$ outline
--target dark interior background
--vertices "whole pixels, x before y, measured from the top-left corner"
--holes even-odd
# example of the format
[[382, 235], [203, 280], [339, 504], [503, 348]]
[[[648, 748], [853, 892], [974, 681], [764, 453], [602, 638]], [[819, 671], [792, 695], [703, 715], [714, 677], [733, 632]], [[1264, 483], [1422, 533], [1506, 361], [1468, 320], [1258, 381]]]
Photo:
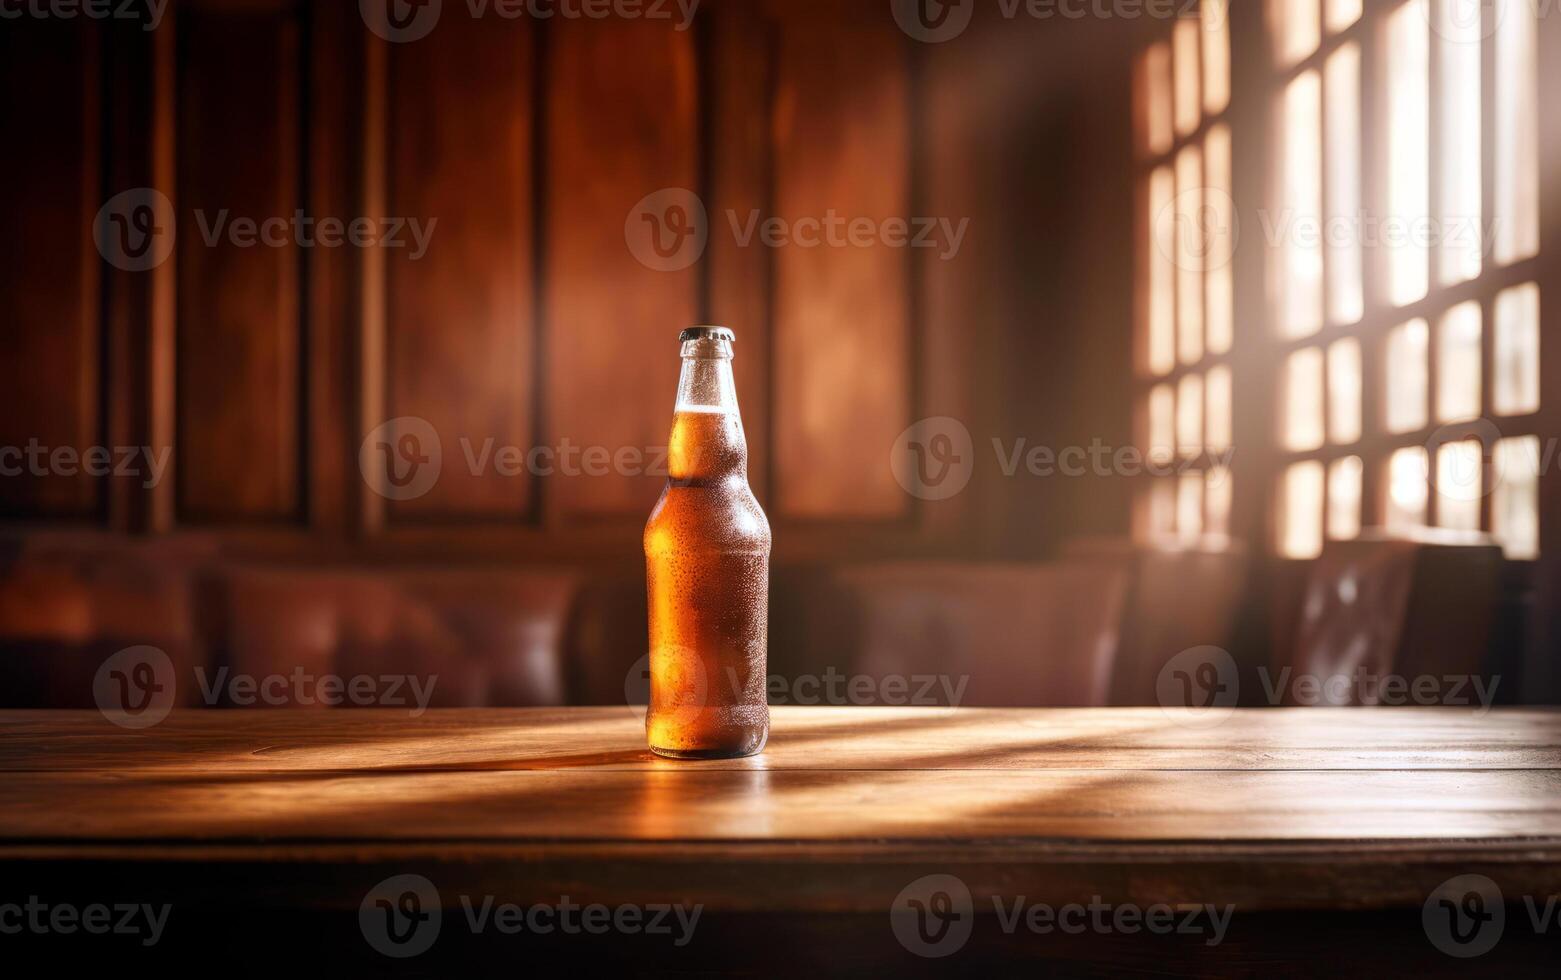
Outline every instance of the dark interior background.
[[[814, 569], [893, 558], [1053, 561], [1083, 540], [1128, 537], [1135, 483], [1126, 477], [1005, 478], [991, 440], [1057, 447], [1132, 444], [1135, 259], [1132, 59], [1156, 22], [1008, 19], [984, 5], [958, 44], [913, 43], [879, 2], [704, 0], [690, 31], [647, 20], [474, 20], [450, 1], [437, 31], [415, 44], [388, 44], [367, 31], [354, 3], [295, 0], [173, 0], [158, 31], [123, 22], [11, 21], [0, 34], [1, 185], [12, 192], [11, 233], [0, 238], [0, 444], [173, 446], [170, 474], [150, 489], [137, 477], [0, 479], [0, 511], [12, 560], [55, 550], [95, 558], [135, 552], [156, 569], [191, 562], [308, 579], [321, 569], [450, 566], [559, 572], [601, 602], [602, 635], [643, 646], [640, 529], [661, 487], [656, 476], [524, 477], [467, 474], [458, 439], [518, 446], [654, 447], [665, 442], [676, 384], [676, 331], [703, 322], [733, 326], [753, 485], [775, 528], [772, 657], [797, 657], [813, 605], [802, 598]], [[738, 248], [724, 213], [813, 216], [832, 208], [845, 215], [969, 218], [964, 247], [948, 261], [926, 249]], [[438, 217], [428, 254], [413, 261], [404, 250], [204, 247], [193, 214]], [[1237, 498], [1233, 535], [1256, 545], [1234, 639], [1240, 660], [1263, 659], [1292, 627], [1306, 565], [1265, 559], [1267, 490]], [[886, 461], [896, 436], [917, 418], [959, 417], [973, 436], [977, 463], [968, 489], [946, 501], [919, 501], [895, 484]], [[699, 263], [677, 273], [647, 269], [625, 248], [624, 218], [644, 196], [671, 186], [696, 190], [711, 214], [710, 244]], [[144, 186], [165, 189], [178, 215], [174, 256], [149, 272], [124, 272], [102, 260], [92, 240], [94, 214], [113, 193]], [[358, 446], [377, 424], [403, 415], [425, 418], [442, 437], [445, 470], [433, 492], [409, 502], [381, 499], [359, 475]], [[1244, 87], [1261, 29], [1259, 4], [1234, 5], [1237, 205], [1254, 201], [1261, 151], [1241, 126], [1263, 107]], [[1497, 656], [1534, 659], [1535, 569], [1508, 570]], [[1260, 473], [1273, 368], [1249, 364], [1238, 374], [1236, 443]], [[1262, 307], [1261, 260], [1242, 259], [1236, 297], [1238, 339]], [[194, 586], [195, 634], [232, 628], [209, 583]], [[54, 595], [41, 586], [6, 608], [14, 627]], [[1561, 254], [1547, 223], [1545, 255]]]

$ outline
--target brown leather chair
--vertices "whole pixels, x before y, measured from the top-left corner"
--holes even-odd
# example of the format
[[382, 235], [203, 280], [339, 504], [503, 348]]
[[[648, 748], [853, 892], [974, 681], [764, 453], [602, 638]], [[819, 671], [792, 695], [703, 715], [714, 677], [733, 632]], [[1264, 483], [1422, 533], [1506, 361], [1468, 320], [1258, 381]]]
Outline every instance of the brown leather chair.
[[854, 669], [882, 684], [890, 676], [910, 680], [913, 695], [924, 676], [938, 679], [929, 690], [940, 702], [974, 706], [1083, 706], [1107, 704], [1127, 578], [1124, 568], [1093, 562], [1015, 563], [898, 562], [845, 568], [836, 574], [853, 607], [859, 653]]
[[[1486, 673], [1503, 560], [1500, 548], [1482, 537], [1428, 532], [1410, 539], [1369, 532], [1357, 541], [1331, 542], [1312, 566], [1300, 613], [1295, 650], [1289, 663], [1275, 662], [1274, 687], [1286, 704], [1317, 703], [1367, 704], [1406, 700], [1399, 696], [1385, 697], [1380, 687], [1384, 678], [1473, 677]], [[1298, 688], [1295, 681], [1305, 676], [1321, 683], [1337, 678], [1331, 692], [1313, 695]]]
[[1232, 651], [1249, 592], [1250, 565], [1246, 549], [1238, 542], [1194, 546], [1164, 545], [1137, 545], [1122, 537], [1072, 540], [1063, 550], [1071, 558], [1128, 564], [1132, 575], [1122, 623], [1122, 639], [1112, 680], [1110, 700], [1113, 705], [1150, 706], [1158, 704], [1157, 686], [1161, 671], [1171, 659], [1186, 650], [1206, 646]]
[[198, 704], [196, 685], [191, 681], [193, 666], [204, 661], [205, 651], [198, 639], [194, 581], [189, 556], [161, 548], [88, 546], [40, 549], [12, 555], [0, 567], [0, 707], [94, 708], [94, 680], [107, 659], [121, 650], [146, 644], [166, 653], [177, 680], [175, 704]]
[[[228, 567], [217, 573], [223, 613], [217, 669], [226, 668], [220, 704], [255, 703], [249, 696], [235, 698], [230, 677], [381, 677], [398, 674], [432, 686], [429, 706], [524, 706], [565, 704], [564, 631], [577, 583], [569, 572], [472, 569], [319, 570], [278, 567]], [[300, 705], [315, 700], [313, 687], [278, 685], [262, 703]], [[410, 704], [413, 690], [402, 681], [401, 696]]]

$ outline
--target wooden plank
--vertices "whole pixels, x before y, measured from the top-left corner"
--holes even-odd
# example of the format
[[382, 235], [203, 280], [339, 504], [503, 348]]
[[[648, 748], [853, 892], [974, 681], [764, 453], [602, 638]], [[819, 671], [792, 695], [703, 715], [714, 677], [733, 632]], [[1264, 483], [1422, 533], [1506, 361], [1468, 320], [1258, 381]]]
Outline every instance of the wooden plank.
[[647, 773], [558, 770], [369, 774], [313, 773], [239, 775], [84, 772], [10, 774], [0, 784], [0, 839], [33, 842], [81, 840], [223, 840], [790, 841], [930, 840], [988, 843], [1021, 839], [1092, 841], [1420, 841], [1561, 838], [1561, 771], [991, 771], [665, 770]]
[[[405, 247], [384, 249], [386, 288], [384, 416], [366, 421], [366, 430], [388, 419], [409, 416], [425, 419], [440, 437], [443, 461], [438, 480], [425, 495], [387, 504], [389, 519], [478, 518], [517, 520], [529, 514], [535, 481], [524, 473], [501, 473], [493, 457], [504, 447], [530, 448], [534, 439], [535, 339], [533, 120], [539, 97], [535, 89], [535, 30], [530, 21], [467, 17], [461, 12], [415, 43], [391, 45], [388, 51], [388, 161], [386, 214], [409, 221]], [[426, 252], [413, 239], [414, 220], [424, 229]], [[485, 461], [475, 472], [468, 456]]]
[[772, 339], [770, 299], [771, 269], [769, 250], [752, 244], [744, 248], [730, 232], [724, 215], [732, 210], [743, 216], [756, 209], [767, 214], [772, 207], [771, 136], [769, 121], [773, 106], [773, 25], [755, 4], [741, 3], [718, 6], [705, 15], [711, 18], [709, 108], [710, 208], [714, 224], [708, 245], [708, 285], [711, 322], [728, 326], [736, 332], [734, 371], [749, 453], [749, 483], [762, 504], [768, 504]]
[[797, 222], [866, 219], [876, 222], [910, 219], [910, 108], [906, 38], [890, 19], [851, 5], [809, 5], [807, 15], [787, 17], [780, 28], [777, 99], [774, 122], [776, 215], [795, 233], [792, 242], [775, 250], [774, 482], [779, 515], [820, 519], [894, 519], [909, 513], [911, 500], [895, 481], [887, 460], [897, 437], [912, 420], [909, 249], [887, 245], [807, 245], [819, 232]]
[[273, 245], [228, 233], [238, 221], [290, 220], [304, 204], [300, 160], [300, 26], [296, 13], [244, 12], [229, 14], [195, 9], [181, 14], [178, 128], [178, 485], [179, 520], [193, 524], [296, 519], [301, 514], [299, 421], [301, 409], [299, 253], [293, 233], [272, 234]]
[[0, 36], [0, 118], [6, 119], [7, 148], [0, 156], [0, 185], [10, 189], [8, 232], [0, 242], [0, 295], [7, 297], [0, 314], [0, 447], [6, 447], [6, 475], [0, 478], [0, 518], [92, 518], [96, 513], [105, 481], [82, 472], [36, 474], [33, 466], [47, 466], [47, 455], [29, 460], [15, 455], [35, 444], [46, 454], [65, 448], [78, 457], [100, 441], [100, 260], [93, 242], [94, 218], [103, 201], [99, 184], [99, 45], [97, 28], [76, 22], [8, 20]]
[[576, 447], [572, 474], [562, 468], [548, 477], [548, 513], [558, 519], [648, 515], [666, 474], [626, 475], [598, 455], [588, 471], [580, 454], [587, 449], [599, 454], [666, 446], [679, 372], [677, 333], [699, 319], [696, 266], [662, 270], [643, 263], [629, 247], [625, 229], [642, 200], [664, 190], [681, 188], [698, 194], [698, 86], [693, 31], [676, 31], [664, 21], [618, 19], [609, 21], [558, 20], [550, 24], [546, 161], [547, 418], [548, 446], [561, 451], [566, 443]]
[[787, 707], [772, 708], [772, 738], [764, 754], [750, 759], [686, 764], [658, 759], [645, 750], [642, 717], [629, 707], [433, 710], [416, 717], [388, 708], [328, 712], [262, 711], [176, 711], [156, 727], [140, 731], [121, 730], [92, 711], [13, 711], [0, 713], [0, 772], [125, 771], [153, 774], [421, 771], [588, 770], [655, 771], [981, 771], [1108, 770], [1120, 771], [1479, 770], [1561, 769], [1561, 711], [1500, 709], [1487, 715], [1455, 708], [1300, 708], [1235, 710], [1223, 724], [1182, 726], [1155, 709], [1028, 709]]

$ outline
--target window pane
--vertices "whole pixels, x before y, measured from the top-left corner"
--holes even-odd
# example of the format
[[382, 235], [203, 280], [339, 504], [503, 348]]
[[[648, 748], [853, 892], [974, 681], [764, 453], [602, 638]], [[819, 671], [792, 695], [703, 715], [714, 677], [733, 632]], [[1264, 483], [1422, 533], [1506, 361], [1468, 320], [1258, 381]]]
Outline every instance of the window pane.
[[1204, 478], [1201, 472], [1189, 472], [1181, 475], [1178, 481], [1177, 506], [1177, 536], [1186, 542], [1194, 541], [1202, 535], [1203, 495]]
[[1228, 11], [1231, 0], [1203, 0], [1201, 4], [1203, 48], [1204, 110], [1208, 115], [1217, 115], [1227, 107], [1229, 100], [1230, 57], [1228, 19]]
[[1145, 136], [1145, 148], [1151, 154], [1158, 155], [1169, 151], [1173, 142], [1172, 115], [1171, 53], [1169, 44], [1163, 41], [1153, 45], [1146, 50], [1141, 63], [1141, 80], [1140, 95]]
[[1328, 509], [1327, 534], [1330, 539], [1339, 540], [1353, 539], [1359, 535], [1361, 523], [1361, 504], [1363, 467], [1361, 459], [1356, 456], [1348, 456], [1332, 462], [1328, 472]]
[[1206, 378], [1206, 448], [1210, 453], [1222, 452], [1232, 445], [1232, 385], [1230, 368], [1226, 366], [1218, 366], [1209, 371]]
[[1229, 533], [1229, 522], [1233, 496], [1232, 475], [1227, 467], [1214, 467], [1207, 472], [1205, 480], [1205, 491], [1206, 533], [1226, 537]]
[[1167, 537], [1174, 533], [1176, 514], [1176, 483], [1172, 478], [1164, 477], [1155, 480], [1151, 485], [1147, 510], [1147, 521], [1150, 539]]
[[1324, 443], [1323, 354], [1321, 348], [1308, 348], [1291, 353], [1286, 361], [1283, 384], [1284, 409], [1283, 414], [1283, 445], [1291, 451], [1306, 451], [1318, 448]]
[[1322, 521], [1324, 470], [1321, 462], [1307, 461], [1290, 466], [1286, 471], [1281, 490], [1280, 551], [1286, 558], [1315, 558], [1321, 552], [1323, 540], [1323, 525]]
[[1539, 247], [1538, 94], [1536, 9], [1533, 0], [1497, 0], [1495, 11], [1497, 19], [1495, 70], [1495, 186], [1494, 201], [1495, 261], [1504, 264], [1536, 254]]
[[1328, 352], [1328, 387], [1329, 437], [1333, 443], [1342, 445], [1357, 442], [1362, 435], [1362, 376], [1360, 344], [1355, 338], [1347, 338], [1330, 345]]
[[1198, 455], [1202, 450], [1202, 435], [1203, 421], [1202, 417], [1203, 397], [1202, 378], [1195, 375], [1182, 377], [1177, 395], [1176, 428], [1177, 448], [1182, 455], [1189, 457]]
[[1331, 322], [1344, 324], [1357, 322], [1363, 314], [1362, 259], [1360, 219], [1361, 203], [1361, 111], [1359, 47], [1351, 41], [1330, 55], [1325, 65], [1327, 151], [1326, 155], [1328, 228], [1327, 249], [1328, 316]]
[[1222, 354], [1230, 350], [1233, 337], [1233, 275], [1231, 260], [1235, 248], [1231, 169], [1231, 142], [1229, 129], [1222, 124], [1211, 128], [1205, 140], [1206, 207], [1207, 211], [1204, 267], [1206, 271], [1207, 307], [1205, 312], [1207, 347], [1211, 353]]
[[1494, 487], [1492, 497], [1492, 534], [1504, 547], [1508, 558], [1519, 560], [1535, 559], [1539, 553], [1539, 494], [1540, 442], [1536, 435], [1501, 440], [1497, 443], [1494, 456]]
[[1359, 20], [1362, 12], [1362, 0], [1327, 0], [1326, 5], [1325, 24], [1330, 34], [1344, 30]]
[[1411, 447], [1396, 451], [1391, 457], [1388, 468], [1388, 489], [1385, 524], [1389, 529], [1402, 530], [1425, 526], [1428, 494], [1428, 456], [1424, 447]]
[[1482, 446], [1478, 440], [1465, 440], [1440, 446], [1437, 455], [1437, 523], [1441, 528], [1479, 531], [1484, 462]]
[[1538, 285], [1530, 283], [1503, 291], [1497, 296], [1494, 313], [1495, 318], [1493, 390], [1493, 408], [1497, 415], [1531, 414], [1540, 408], [1540, 294]]
[[1148, 412], [1149, 420], [1149, 443], [1145, 450], [1151, 458], [1163, 462], [1174, 457], [1175, 438], [1174, 393], [1170, 384], [1160, 384], [1150, 391]]
[[1275, 44], [1275, 59], [1278, 67], [1285, 68], [1294, 65], [1317, 49], [1320, 39], [1319, 23], [1320, 19], [1319, 0], [1269, 0], [1269, 21]]
[[1175, 250], [1176, 220], [1171, 211], [1174, 194], [1174, 177], [1169, 166], [1156, 169], [1150, 177], [1148, 196], [1150, 233], [1153, 239], [1148, 250], [1148, 358], [1150, 371], [1157, 376], [1169, 373], [1175, 366]]
[[1203, 271], [1205, 248], [1203, 233], [1205, 215], [1202, 211], [1202, 158], [1200, 149], [1194, 146], [1184, 148], [1176, 158], [1176, 181], [1177, 187], [1175, 225], [1177, 280], [1178, 346], [1182, 363], [1195, 363], [1203, 357]]
[[1447, 285], [1471, 279], [1480, 274], [1482, 254], [1481, 215], [1481, 30], [1482, 0], [1437, 0], [1433, 5], [1441, 82], [1439, 87], [1440, 117], [1437, 157], [1441, 169], [1435, 242], [1438, 248], [1438, 282]]
[[1444, 314], [1439, 324], [1438, 369], [1436, 400], [1438, 421], [1449, 422], [1478, 418], [1481, 411], [1481, 350], [1482, 316], [1478, 301], [1469, 301], [1452, 308]]
[[1429, 25], [1425, 0], [1409, 0], [1392, 14], [1388, 22], [1387, 69], [1388, 137], [1387, 169], [1388, 211], [1383, 237], [1387, 252], [1388, 294], [1394, 305], [1404, 305], [1422, 298], [1427, 292], [1428, 269], [1426, 244], [1429, 198], [1428, 120], [1429, 108]]
[[1321, 328], [1323, 267], [1321, 244], [1321, 88], [1318, 73], [1308, 70], [1288, 84], [1281, 103], [1280, 192], [1280, 212], [1274, 225], [1281, 235], [1275, 279], [1275, 293], [1279, 303], [1279, 324], [1282, 335], [1290, 338], [1307, 337]]
[[1174, 117], [1176, 131], [1183, 136], [1192, 133], [1199, 124], [1201, 107], [1199, 83], [1200, 66], [1199, 62], [1200, 32], [1199, 22], [1186, 18], [1179, 18], [1173, 27]]
[[1422, 428], [1427, 424], [1428, 352], [1428, 328], [1425, 320], [1417, 319], [1393, 328], [1388, 335], [1387, 352], [1386, 426], [1391, 433], [1409, 432]]

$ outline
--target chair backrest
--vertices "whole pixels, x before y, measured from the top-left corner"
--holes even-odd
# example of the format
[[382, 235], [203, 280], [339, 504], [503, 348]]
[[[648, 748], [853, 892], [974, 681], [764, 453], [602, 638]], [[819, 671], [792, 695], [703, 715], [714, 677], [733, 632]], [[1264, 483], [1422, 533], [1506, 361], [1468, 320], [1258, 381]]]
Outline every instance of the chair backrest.
[[[164, 651], [176, 676], [182, 680], [206, 657], [196, 627], [194, 579], [189, 566], [179, 555], [149, 549], [120, 548], [112, 549], [63, 549], [14, 555], [0, 566], [0, 707], [94, 708], [94, 684], [100, 667], [114, 654], [129, 647], [152, 646]], [[195, 683], [179, 683], [175, 704], [197, 704]]]
[[1015, 563], [907, 562], [848, 567], [836, 574], [854, 609], [855, 635], [859, 653], [855, 669], [881, 685], [891, 677], [909, 684], [913, 695], [930, 677], [939, 703], [988, 706], [1085, 706], [1107, 704], [1127, 577], [1124, 569], [1093, 562]]
[[[569, 572], [480, 569], [313, 569], [255, 566], [225, 568], [218, 573], [224, 617], [216, 669], [227, 668], [230, 674], [259, 678], [303, 672], [308, 677], [381, 678], [395, 675], [416, 680], [424, 691], [431, 687], [429, 706], [523, 706], [564, 704], [564, 632], [577, 581]], [[288, 704], [305, 703], [290, 686], [277, 688]], [[409, 680], [399, 690], [412, 694]]]
[[[1407, 684], [1421, 677], [1479, 676], [1487, 665], [1503, 560], [1500, 549], [1493, 544], [1443, 544], [1432, 541], [1370, 536], [1354, 541], [1330, 543], [1312, 567], [1303, 603], [1292, 662], [1273, 664], [1285, 681], [1276, 684], [1284, 703], [1374, 704], [1393, 694], [1381, 686], [1387, 678], [1402, 678]], [[1301, 677], [1328, 688], [1318, 695], [1307, 694], [1296, 683]]]

